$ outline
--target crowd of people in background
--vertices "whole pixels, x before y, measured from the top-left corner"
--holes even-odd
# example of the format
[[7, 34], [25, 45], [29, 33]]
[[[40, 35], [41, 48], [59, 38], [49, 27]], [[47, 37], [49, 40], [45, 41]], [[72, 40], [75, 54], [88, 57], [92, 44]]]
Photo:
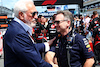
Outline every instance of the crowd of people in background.
[[[41, 38], [40, 39], [44, 38], [42, 37], [46, 37], [46, 38], [43, 42], [47, 41], [48, 40], [53, 38], [57, 33], [56, 28], [54, 24], [54, 17], [56, 14], [53, 15], [53, 16], [49, 18], [45, 18], [44, 16], [40, 15], [39, 15], [37, 20], [35, 20], [36, 24], [37, 25], [33, 27], [34, 34], [33, 35], [35, 34], [36, 36], [35, 38], [39, 38], [37, 36], [40, 36], [36, 34], [39, 34], [37, 33], [41, 34]], [[80, 16], [75, 15], [74, 17], [73, 24], [73, 28], [74, 28], [76, 32], [80, 33], [80, 34], [85, 36], [89, 39], [91, 39], [87, 36], [90, 35], [92, 36], [93, 34], [93, 26], [91, 26], [91, 21], [92, 23], [95, 18], [98, 23], [99, 21], [98, 20], [100, 17], [99, 18], [100, 14], [99, 16], [96, 10], [95, 12], [94, 10], [93, 15], [89, 16], [89, 14], [88, 14], [85, 16], [80, 15]], [[38, 28], [39, 27], [41, 28]], [[93, 39], [92, 40], [93, 42]]]

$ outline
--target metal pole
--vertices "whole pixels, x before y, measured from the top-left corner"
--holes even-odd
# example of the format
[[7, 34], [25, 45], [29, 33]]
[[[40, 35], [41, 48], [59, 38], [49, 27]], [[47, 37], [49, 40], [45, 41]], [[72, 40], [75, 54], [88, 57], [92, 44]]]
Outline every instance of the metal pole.
[[1, 15], [2, 13], [2, 6], [3, 8], [2, 0], [1, 1]]
[[78, 18], [80, 15], [80, 6], [78, 4]]

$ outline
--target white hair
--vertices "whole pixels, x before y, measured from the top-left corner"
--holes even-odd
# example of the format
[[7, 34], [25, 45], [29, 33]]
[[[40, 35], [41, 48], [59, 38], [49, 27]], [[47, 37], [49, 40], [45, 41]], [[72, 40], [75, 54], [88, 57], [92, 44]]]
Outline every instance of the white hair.
[[28, 7], [27, 9], [26, 4], [29, 2], [33, 2], [33, 0], [20, 0], [17, 2], [16, 3], [14, 7], [14, 11], [15, 17], [19, 17], [18, 16], [19, 11], [24, 12], [28, 10]]

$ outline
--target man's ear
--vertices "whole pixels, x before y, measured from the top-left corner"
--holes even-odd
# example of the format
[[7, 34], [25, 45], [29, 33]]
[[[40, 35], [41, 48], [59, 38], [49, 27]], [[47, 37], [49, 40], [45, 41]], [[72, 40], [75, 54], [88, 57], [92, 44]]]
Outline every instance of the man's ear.
[[67, 21], [69, 26], [71, 25], [71, 21]]
[[70, 21], [67, 21], [67, 27], [65, 28], [69, 28], [71, 23]]
[[19, 17], [22, 21], [24, 18], [24, 13], [23, 12], [19, 12]]

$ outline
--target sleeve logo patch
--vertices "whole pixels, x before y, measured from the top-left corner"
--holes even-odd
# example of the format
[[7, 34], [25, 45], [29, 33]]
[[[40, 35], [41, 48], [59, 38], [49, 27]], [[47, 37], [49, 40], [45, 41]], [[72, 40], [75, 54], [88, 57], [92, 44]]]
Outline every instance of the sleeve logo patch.
[[86, 38], [83, 38], [84, 44], [86, 45], [90, 44], [89, 43]]
[[85, 37], [83, 40], [87, 50], [89, 51], [87, 52], [91, 52], [92, 50], [89, 43]]

